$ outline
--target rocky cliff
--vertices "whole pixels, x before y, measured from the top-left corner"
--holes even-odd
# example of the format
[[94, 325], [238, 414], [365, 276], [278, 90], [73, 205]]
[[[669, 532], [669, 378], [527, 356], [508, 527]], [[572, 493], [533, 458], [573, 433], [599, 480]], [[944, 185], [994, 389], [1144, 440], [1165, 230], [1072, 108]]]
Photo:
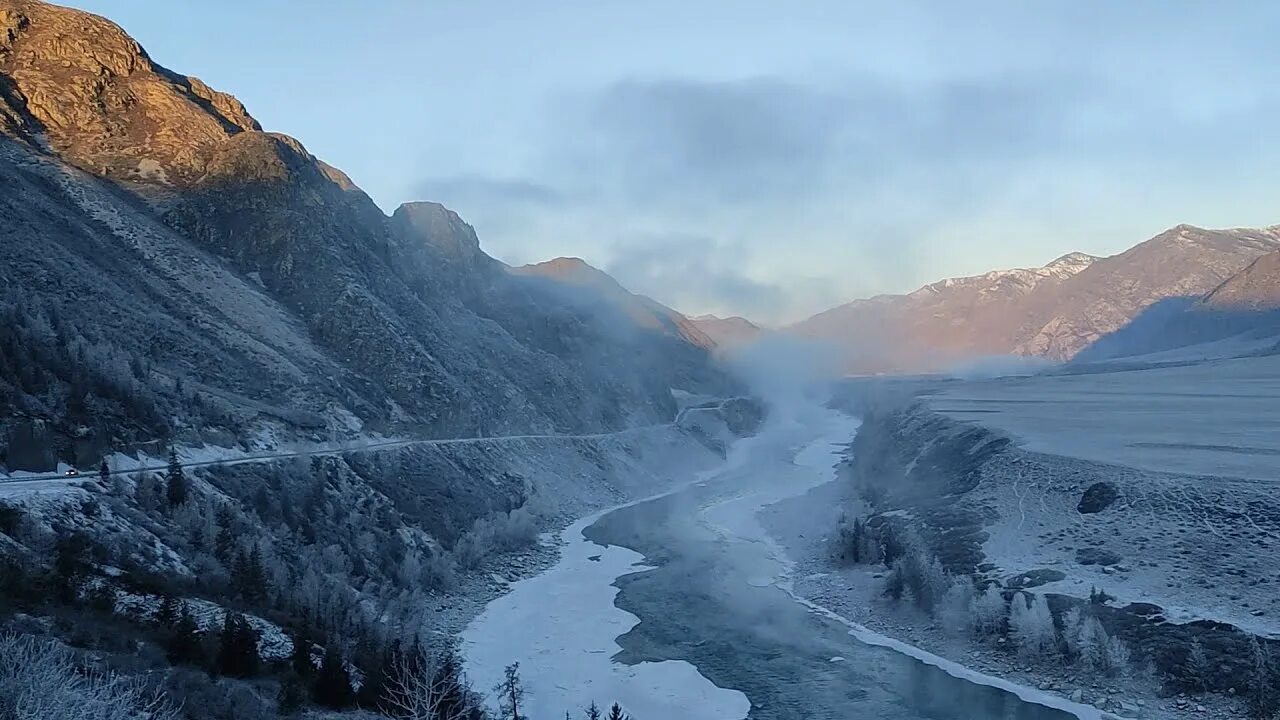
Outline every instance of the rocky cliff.
[[601, 303], [568, 298], [556, 288], [519, 277], [481, 251], [475, 231], [453, 212], [435, 203], [408, 204], [388, 218], [353, 182], [286, 135], [265, 132], [236, 99], [157, 64], [119, 26], [89, 13], [27, 0], [0, 0], [0, 204], [7, 233], [0, 254], [11, 321], [0, 338], [0, 364], [35, 368], [0, 377], [0, 403], [26, 426], [38, 422], [66, 460], [76, 447], [100, 447], [185, 431], [222, 432], [242, 437], [277, 422], [304, 429], [389, 429], [433, 436], [605, 430], [670, 420], [675, 411], [671, 388], [718, 393], [733, 384], [713, 366], [704, 335], [669, 331], [679, 314], [655, 313], [666, 320], [655, 327], [632, 316], [624, 326], [597, 311], [617, 294], [606, 292]]

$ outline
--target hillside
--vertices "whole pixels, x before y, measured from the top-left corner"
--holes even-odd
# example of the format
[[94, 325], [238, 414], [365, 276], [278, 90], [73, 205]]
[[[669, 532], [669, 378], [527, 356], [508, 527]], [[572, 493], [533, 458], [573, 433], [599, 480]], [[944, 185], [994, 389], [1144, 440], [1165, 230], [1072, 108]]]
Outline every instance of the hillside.
[[1059, 360], [1068, 360], [1097, 339], [1120, 328], [1158, 301], [1182, 297], [1199, 298], [1260, 256], [1280, 248], [1280, 228], [1211, 230], [1179, 225], [1117, 255], [1101, 259], [1074, 252], [1040, 268], [996, 271], [973, 277], [943, 280], [906, 295], [888, 295], [857, 301], [826, 311], [786, 329], [799, 335], [833, 342], [845, 348], [846, 368], [854, 372], [917, 371], [939, 370], [969, 358], [1011, 354]]
[[289, 136], [265, 132], [236, 99], [159, 65], [115, 24], [91, 14], [27, 0], [0, 1], [0, 206], [8, 233], [0, 252], [7, 322], [0, 340], [0, 404], [6, 417], [0, 438], [24, 438], [23, 459], [91, 461], [95, 451], [176, 435], [228, 435], [242, 441], [256, 433], [378, 430], [440, 437], [506, 433], [608, 430], [669, 420], [676, 413], [671, 388], [716, 393], [732, 385], [710, 362], [706, 337], [641, 323], [623, 326], [548, 286], [522, 281], [483, 253], [472, 227], [436, 203], [409, 203], [387, 218], [348, 177], [314, 157]]
[[757, 340], [768, 331], [741, 316], [720, 317], [713, 315], [702, 315], [691, 318], [692, 322], [705, 334], [713, 340], [718, 347], [729, 349], [749, 344]]

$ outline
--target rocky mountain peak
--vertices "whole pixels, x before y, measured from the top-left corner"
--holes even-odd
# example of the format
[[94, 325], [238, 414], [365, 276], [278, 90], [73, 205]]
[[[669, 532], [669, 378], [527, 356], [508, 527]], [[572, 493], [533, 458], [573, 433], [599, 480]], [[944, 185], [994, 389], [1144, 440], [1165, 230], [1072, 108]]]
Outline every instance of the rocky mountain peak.
[[1280, 309], [1280, 250], [1261, 256], [1241, 271], [1225, 281], [1202, 299], [1201, 306], [1218, 310], [1236, 310], [1267, 311]]
[[392, 224], [408, 237], [422, 240], [438, 250], [448, 258], [458, 260], [471, 260], [481, 255], [478, 238], [473, 228], [455, 212], [437, 202], [411, 202], [400, 205], [392, 214]]
[[116, 24], [90, 13], [30, 0], [0, 0], [0, 76], [0, 132], [48, 147], [73, 164], [117, 180], [180, 185], [190, 183], [202, 175], [213, 147], [240, 132], [262, 130], [236, 98], [213, 90], [198, 79], [176, 74], [152, 62], [144, 50]]

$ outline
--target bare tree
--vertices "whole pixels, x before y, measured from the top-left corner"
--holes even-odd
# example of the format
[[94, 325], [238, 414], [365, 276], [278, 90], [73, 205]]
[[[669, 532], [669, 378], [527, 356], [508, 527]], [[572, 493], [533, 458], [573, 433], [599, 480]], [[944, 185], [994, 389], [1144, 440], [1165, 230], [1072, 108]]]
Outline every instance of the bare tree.
[[178, 714], [161, 695], [150, 690], [139, 680], [80, 666], [70, 652], [57, 645], [28, 636], [0, 635], [0, 717], [12, 717], [27, 720], [177, 720]]
[[519, 676], [519, 663], [514, 663], [504, 668], [504, 679], [495, 689], [499, 696], [500, 702], [501, 717], [513, 720], [525, 720], [525, 716], [521, 716], [519, 708], [524, 696], [524, 691]]
[[424, 651], [420, 657], [409, 654], [397, 654], [392, 662], [391, 674], [387, 680], [383, 703], [383, 709], [393, 716], [407, 720], [466, 720], [474, 715], [467, 697], [468, 693], [465, 681], [457, 673], [446, 671], [439, 659]]

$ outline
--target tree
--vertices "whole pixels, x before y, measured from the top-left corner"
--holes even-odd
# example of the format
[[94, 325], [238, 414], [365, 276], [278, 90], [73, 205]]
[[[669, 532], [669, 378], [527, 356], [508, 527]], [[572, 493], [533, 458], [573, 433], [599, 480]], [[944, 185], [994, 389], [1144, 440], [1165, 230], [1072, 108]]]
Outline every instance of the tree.
[[602, 712], [595, 702], [593, 700], [585, 711], [585, 713], [587, 720], [601, 720]]
[[257, 672], [259, 662], [257, 633], [242, 614], [227, 611], [224, 616], [224, 621], [220, 639], [217, 662], [218, 673], [229, 676], [245, 678], [254, 676]]
[[178, 600], [172, 595], [166, 593], [162, 595], [160, 603], [154, 613], [153, 618], [156, 623], [166, 628], [172, 628], [177, 621], [180, 613], [180, 608]]
[[1038, 595], [1026, 593], [1014, 595], [1010, 617], [1010, 628], [1018, 646], [1019, 652], [1027, 659], [1038, 660], [1050, 656], [1056, 644], [1056, 640], [1052, 616], [1047, 604]]
[[166, 475], [166, 497], [170, 507], [178, 507], [187, 501], [189, 492], [186, 479], [175, 450], [171, 445], [169, 454], [168, 467]]
[[981, 636], [994, 635], [999, 633], [1002, 629], [1008, 612], [1005, 599], [998, 585], [991, 583], [986, 587], [982, 593], [974, 597], [972, 614], [975, 632]]
[[1197, 637], [1191, 641], [1186, 660], [1183, 667], [1183, 673], [1186, 686], [1196, 692], [1205, 692], [1210, 688], [1211, 667], [1203, 645]]
[[973, 624], [971, 609], [974, 598], [974, 590], [972, 582], [964, 578], [953, 578], [937, 609], [936, 616], [938, 623], [946, 633], [958, 636], [963, 635]]
[[1062, 627], [1061, 638], [1064, 658], [1069, 662], [1073, 662], [1078, 659], [1078, 649], [1077, 644], [1083, 622], [1082, 613], [1078, 608], [1072, 607], [1062, 615]]
[[524, 697], [524, 693], [519, 676], [519, 663], [514, 663], [504, 668], [504, 679], [494, 688], [499, 697], [501, 717], [511, 720], [527, 720], [518, 710]]
[[382, 707], [385, 713], [407, 720], [477, 720], [484, 717], [478, 702], [474, 700], [461, 675], [460, 665], [451, 651], [434, 657], [409, 653], [395, 653]]
[[170, 663], [177, 665], [182, 664], [200, 666], [205, 666], [205, 652], [201, 637], [200, 628], [184, 602], [177, 611], [177, 616], [167, 643], [166, 654]]
[[105, 457], [101, 462], [99, 470], [99, 479], [104, 488], [110, 484], [110, 470]]
[[28, 636], [0, 635], [0, 717], [59, 720], [91, 718], [95, 720], [177, 720], [178, 714], [161, 695], [148, 690], [144, 682], [83, 666], [76, 657], [62, 647]]
[[330, 644], [327, 648], [313, 686], [312, 697], [317, 704], [330, 709], [340, 710], [351, 707], [354, 702], [354, 693], [349, 673], [341, 654], [335, 645]]
[[606, 720], [629, 720], [629, 716], [624, 713], [622, 707], [616, 701], [611, 707]]
[[315, 672], [315, 667], [312, 660], [311, 643], [295, 632], [291, 639], [292, 645], [290, 663], [292, 671], [300, 678], [305, 680], [310, 678]]
[[1262, 645], [1254, 635], [1249, 638], [1250, 668], [1246, 693], [1250, 712], [1256, 718], [1272, 718], [1280, 703], [1275, 685], [1275, 672], [1269, 647]]

